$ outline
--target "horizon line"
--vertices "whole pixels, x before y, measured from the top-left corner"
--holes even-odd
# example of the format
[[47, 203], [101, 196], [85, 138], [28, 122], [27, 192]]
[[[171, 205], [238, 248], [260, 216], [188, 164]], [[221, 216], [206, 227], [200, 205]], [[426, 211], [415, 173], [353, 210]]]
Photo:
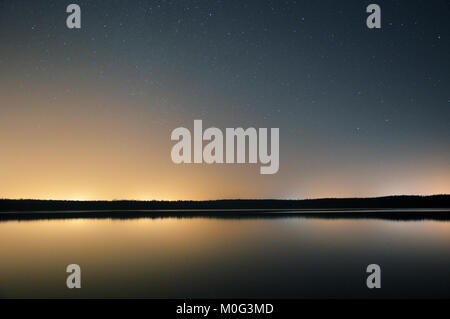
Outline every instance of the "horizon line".
[[327, 197], [287, 199], [288, 198], [234, 198], [216, 199], [194, 200], [190, 199], [170, 200], [150, 199], [146, 200], [132, 199], [114, 199], [110, 200], [100, 199], [85, 200], [71, 199], [43, 199], [21, 198], [0, 198], [0, 201], [51, 201], [58, 202], [56, 201], [71, 202], [197, 202], [232, 201], [297, 201], [320, 200], [337, 200], [360, 199], [376, 199], [398, 197], [425, 197], [446, 196], [450, 196], [450, 194], [433, 194], [427, 195], [413, 194], [415, 195], [407, 194], [400, 195], [388, 195], [368, 197]]

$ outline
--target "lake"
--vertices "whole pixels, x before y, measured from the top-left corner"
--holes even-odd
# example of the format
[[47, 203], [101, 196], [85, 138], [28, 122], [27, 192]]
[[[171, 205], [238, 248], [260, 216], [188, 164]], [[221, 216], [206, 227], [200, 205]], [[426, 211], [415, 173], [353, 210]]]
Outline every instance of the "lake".
[[[395, 220], [363, 218], [335, 218], [282, 216], [278, 218], [222, 218], [218, 217], [105, 219], [80, 218], [68, 219], [9, 220], [0, 222], [0, 298], [261, 298], [450, 298], [450, 222], [446, 220]], [[70, 264], [79, 264], [82, 270], [82, 288], [70, 290], [66, 287], [66, 267]], [[381, 289], [369, 290], [366, 285], [366, 266], [377, 263], [381, 268]]]

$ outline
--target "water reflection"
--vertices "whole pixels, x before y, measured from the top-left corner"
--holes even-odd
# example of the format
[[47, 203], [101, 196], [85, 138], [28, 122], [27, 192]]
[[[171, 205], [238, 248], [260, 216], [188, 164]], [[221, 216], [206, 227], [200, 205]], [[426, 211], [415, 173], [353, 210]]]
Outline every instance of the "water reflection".
[[[338, 219], [293, 217], [271, 218], [211, 218], [197, 217], [186, 219], [173, 218], [111, 219], [67, 219], [23, 221], [5, 221], [0, 223], [0, 291], [3, 297], [75, 297], [214, 298], [226, 297], [317, 298], [450, 297], [450, 222], [434, 220], [410, 221], [396, 221], [376, 219]], [[369, 291], [365, 285], [365, 267], [373, 262], [382, 266], [382, 290]], [[77, 262], [82, 268], [82, 290], [68, 290], [65, 286], [65, 266]]]

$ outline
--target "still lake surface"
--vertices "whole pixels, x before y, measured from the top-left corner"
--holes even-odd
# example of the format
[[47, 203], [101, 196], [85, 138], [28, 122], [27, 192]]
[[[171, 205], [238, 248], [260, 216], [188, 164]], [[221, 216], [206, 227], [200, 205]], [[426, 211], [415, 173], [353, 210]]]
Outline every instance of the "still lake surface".
[[[0, 221], [0, 298], [130, 298], [371, 298], [450, 298], [450, 220], [417, 220], [411, 221], [358, 218], [353, 218], [289, 217], [284, 216], [279, 218], [219, 218], [195, 217], [191, 218], [85, 219], [48, 219], [25, 221]], [[82, 289], [66, 289], [66, 267], [70, 264], [80, 264], [82, 271]], [[382, 270], [381, 289], [369, 290], [366, 286], [366, 267], [370, 264], [379, 264]]]

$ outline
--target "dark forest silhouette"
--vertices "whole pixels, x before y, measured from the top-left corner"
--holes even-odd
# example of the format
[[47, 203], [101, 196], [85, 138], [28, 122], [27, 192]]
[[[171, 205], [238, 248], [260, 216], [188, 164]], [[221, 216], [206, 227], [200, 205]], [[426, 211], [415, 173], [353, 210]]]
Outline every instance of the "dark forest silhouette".
[[[359, 198], [295, 200], [227, 200], [205, 201], [63, 201], [41, 200], [18, 200], [0, 199], [0, 220], [20, 220], [78, 218], [117, 218], [121, 219], [138, 218], [159, 218], [170, 217], [185, 218], [200, 217], [223, 218], [268, 218], [291, 217], [337, 218], [374, 218], [398, 220], [420, 220], [424, 219], [443, 220], [450, 220], [450, 195], [436, 195], [432, 196], [395, 196], [372, 198]], [[441, 209], [432, 211], [429, 209]]]
[[365, 209], [369, 208], [373, 209], [382, 208], [386, 209], [391, 208], [450, 208], [450, 195], [435, 195], [431, 196], [394, 196], [370, 198], [332, 198], [297, 200], [277, 200], [273, 199], [253, 200], [225, 200], [203, 201], [133, 201], [129, 200], [111, 201], [71, 201], [49, 200], [20, 200], [0, 199], [0, 211], [56, 211], [79, 210], [167, 210], [178, 209], [182, 210], [197, 209]]

